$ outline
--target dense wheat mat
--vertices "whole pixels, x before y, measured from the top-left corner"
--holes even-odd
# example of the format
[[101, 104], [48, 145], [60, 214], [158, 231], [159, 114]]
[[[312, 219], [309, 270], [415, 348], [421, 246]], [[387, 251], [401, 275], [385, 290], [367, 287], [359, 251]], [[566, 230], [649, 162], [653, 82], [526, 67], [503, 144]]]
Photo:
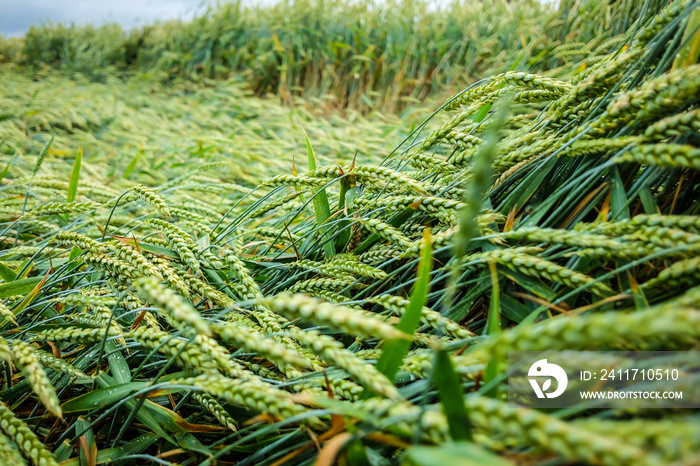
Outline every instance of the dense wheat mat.
[[585, 409], [540, 410], [508, 407], [508, 351], [569, 350], [700, 350], [700, 63], [700, 2], [691, 0], [562, 1], [558, 9], [533, 1], [466, 2], [435, 10], [423, 2], [348, 5], [337, 0], [248, 9], [236, 4], [221, 5], [193, 22], [170, 22], [127, 33], [116, 27], [40, 26], [19, 39], [0, 39], [0, 384], [0, 464], [69, 465], [120, 464], [239, 464], [690, 465], [700, 463], [700, 419], [695, 410]]

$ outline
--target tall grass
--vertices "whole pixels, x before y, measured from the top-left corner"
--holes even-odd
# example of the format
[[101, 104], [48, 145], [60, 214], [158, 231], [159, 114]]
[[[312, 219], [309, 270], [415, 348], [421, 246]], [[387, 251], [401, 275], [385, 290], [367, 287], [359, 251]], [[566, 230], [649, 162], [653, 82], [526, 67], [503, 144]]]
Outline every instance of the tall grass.
[[[388, 2], [335, 0], [325, 1], [303, 0], [262, 7], [246, 7], [236, 1], [212, 7], [193, 21], [172, 21], [150, 25], [128, 32], [113, 24], [100, 27], [53, 24], [32, 27], [22, 40], [0, 43], [0, 55], [17, 63], [33, 66], [47, 65], [101, 79], [118, 71], [134, 70], [151, 73], [166, 81], [183, 76], [196, 79], [225, 77], [242, 72], [256, 95], [277, 94], [288, 104], [297, 95], [329, 107], [376, 108], [392, 111], [436, 94], [441, 96], [470, 84], [478, 77], [508, 70], [516, 61], [524, 66], [531, 60], [537, 62], [561, 43], [579, 42], [583, 44], [594, 38], [600, 42], [626, 30], [626, 23], [617, 16], [634, 17], [637, 2], [624, 1], [612, 8], [605, 2], [587, 2], [585, 15], [572, 14], [582, 8], [576, 2], [565, 2], [561, 12], [552, 12], [536, 0], [454, 1], [439, 6], [423, 0], [393, 0]], [[608, 23], [596, 21], [607, 16]], [[534, 62], [527, 67], [538, 68]]]
[[[517, 71], [488, 76], [449, 99], [382, 159], [371, 150], [359, 161], [352, 146], [336, 155], [321, 132], [307, 131], [279, 167], [290, 164], [284, 173], [247, 172], [233, 150], [221, 155], [201, 141], [202, 156], [173, 143], [171, 151], [133, 160], [120, 152], [120, 143], [92, 158], [54, 149], [54, 141], [69, 146], [71, 127], [46, 126], [57, 138], [41, 140], [17, 143], [2, 154], [0, 285], [0, 357], [5, 363], [0, 408], [0, 455], [6, 464], [94, 464], [100, 462], [206, 464], [332, 464], [431, 464], [469, 459], [478, 464], [694, 464], [700, 423], [693, 410], [599, 410], [587, 404], [545, 411], [507, 406], [506, 356], [513, 350], [694, 350], [700, 342], [698, 89], [698, 1], [645, 2], [632, 18], [619, 15], [627, 29], [607, 48], [595, 40], [572, 55], [553, 50], [551, 76]], [[39, 96], [14, 70], [15, 99], [23, 110]], [[134, 101], [152, 99], [159, 110], [180, 108], [172, 100], [133, 84]], [[177, 140], [181, 121], [201, 117], [193, 104], [174, 121], [158, 120]], [[180, 99], [217, 107], [217, 90], [200, 89]], [[3, 116], [17, 128], [37, 115], [27, 110]], [[289, 128], [259, 129], [274, 148]], [[578, 11], [604, 25], [608, 8]], [[261, 161], [267, 157], [265, 138], [255, 140]], [[257, 175], [267, 178], [253, 190], [245, 187]], [[356, 118], [370, 137], [371, 121]], [[232, 134], [225, 144], [244, 144]], [[337, 119], [337, 127], [355, 122]]]

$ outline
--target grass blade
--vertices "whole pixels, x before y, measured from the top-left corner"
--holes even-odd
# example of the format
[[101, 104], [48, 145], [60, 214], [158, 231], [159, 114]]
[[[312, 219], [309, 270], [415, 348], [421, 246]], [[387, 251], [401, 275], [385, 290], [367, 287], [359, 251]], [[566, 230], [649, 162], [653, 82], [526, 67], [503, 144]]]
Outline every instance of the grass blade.
[[475, 444], [467, 442], [454, 442], [456, 443], [446, 444], [439, 446], [416, 446], [408, 449], [404, 457], [404, 464], [411, 466], [430, 466], [438, 464], [448, 464], [452, 466], [506, 466], [514, 464], [497, 456], [497, 455]]
[[449, 355], [444, 349], [440, 349], [436, 353], [432, 377], [433, 384], [437, 387], [440, 399], [443, 406], [443, 411], [447, 419], [450, 433], [453, 440], [457, 441], [461, 440], [472, 441], [472, 436], [469, 415], [464, 399], [464, 394], [461, 385], [459, 375], [456, 373]]
[[77, 193], [78, 183], [80, 175], [81, 163], [83, 155], [82, 149], [79, 149], [76, 158], [74, 162], [73, 169], [71, 175], [68, 189], [67, 200], [69, 203], [74, 201]]
[[[328, 198], [325, 189], [317, 190], [312, 190], [314, 196], [313, 201], [317, 224], [321, 229], [323, 242], [326, 230], [326, 227], [321, 227], [331, 216], [330, 208]], [[313, 148], [307, 134], [303, 128], [302, 129], [305, 138], [310, 171], [316, 169], [316, 159]], [[335, 248], [333, 242], [324, 242], [324, 251], [327, 258], [333, 257], [335, 254]]]
[[0, 298], [3, 298], [20, 295], [24, 295], [32, 291], [38, 283], [42, 281], [43, 277], [33, 277], [18, 280], [8, 283], [0, 285]]
[[[487, 321], [486, 329], [489, 335], [494, 335], [500, 332], [501, 318], [500, 311], [500, 289], [496, 266], [494, 262], [489, 262], [489, 267], [492, 285], [492, 294]], [[484, 379], [484, 383], [487, 384], [497, 376], [500, 362], [497, 358], [493, 357], [488, 363], [485, 370]]]
[[674, 61], [672, 69], [674, 70], [696, 64], [700, 55], [700, 8], [696, 7], [690, 15], [684, 33], [682, 40], [685, 45], [681, 49], [678, 53]]
[[1, 278], [7, 282], [11, 282], [15, 280], [17, 275], [13, 270], [4, 264], [5, 263], [0, 262], [0, 278]]
[[[398, 329], [409, 335], [413, 335], [419, 324], [422, 309], [426, 302], [430, 286], [430, 274], [432, 267], [432, 259], [430, 237], [430, 230], [426, 228], [418, 269], [418, 279], [413, 288], [408, 308], [397, 325]], [[388, 340], [377, 363], [377, 369], [389, 378], [393, 380], [411, 344], [410, 340], [402, 339]]]

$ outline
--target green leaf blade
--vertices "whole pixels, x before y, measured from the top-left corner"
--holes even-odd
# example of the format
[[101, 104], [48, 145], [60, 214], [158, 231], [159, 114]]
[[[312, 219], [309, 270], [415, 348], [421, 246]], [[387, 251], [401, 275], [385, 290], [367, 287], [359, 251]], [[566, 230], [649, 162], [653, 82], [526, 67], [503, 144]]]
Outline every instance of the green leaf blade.
[[67, 197], [67, 202], [72, 202], [76, 199], [78, 185], [80, 174], [83, 152], [81, 148], [77, 154], [76, 158], [74, 162], [73, 169], [70, 178]]
[[[432, 267], [432, 255], [430, 239], [430, 230], [426, 230], [418, 268], [418, 279], [413, 288], [408, 308], [397, 325], [398, 329], [409, 335], [413, 335], [418, 327], [420, 320], [422, 309], [426, 302], [430, 286], [430, 274]], [[404, 339], [388, 340], [375, 367], [391, 380], [393, 380], [410, 347], [411, 341]]]

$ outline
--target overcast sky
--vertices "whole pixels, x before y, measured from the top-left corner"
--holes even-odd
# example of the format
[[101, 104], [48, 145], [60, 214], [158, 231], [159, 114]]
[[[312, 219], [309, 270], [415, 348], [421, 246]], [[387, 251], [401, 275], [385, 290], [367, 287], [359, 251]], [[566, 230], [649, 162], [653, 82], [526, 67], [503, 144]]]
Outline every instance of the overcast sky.
[[160, 20], [192, 17], [195, 10], [208, 0], [0, 0], [0, 34], [9, 37], [23, 34], [30, 25], [48, 21], [70, 23], [85, 23], [102, 24], [106, 22], [117, 22], [127, 29]]

